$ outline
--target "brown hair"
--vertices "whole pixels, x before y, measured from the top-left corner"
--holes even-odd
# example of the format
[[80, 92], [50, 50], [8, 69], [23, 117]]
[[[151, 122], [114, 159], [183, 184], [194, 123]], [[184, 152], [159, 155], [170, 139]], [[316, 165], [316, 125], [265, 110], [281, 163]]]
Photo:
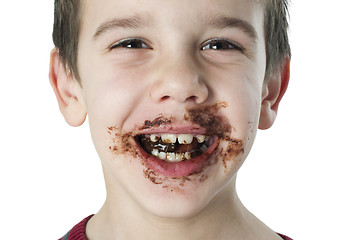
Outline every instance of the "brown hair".
[[[264, 25], [265, 39], [266, 61], [266, 65], [265, 80], [267, 80], [271, 74], [278, 70], [278, 66], [283, 66], [285, 57], [291, 57], [291, 52], [288, 37], [288, 0], [264, 0]], [[54, 7], [54, 17], [53, 40], [55, 45], [64, 64], [79, 81], [80, 79], [77, 64], [78, 43], [80, 28], [80, 0], [55, 0]]]
[[54, 16], [53, 39], [54, 44], [59, 51], [59, 55], [66, 68], [74, 75], [76, 79], [80, 80], [77, 66], [78, 44], [80, 28], [80, 0], [55, 0], [54, 5]]
[[264, 19], [265, 45], [266, 57], [266, 65], [265, 80], [268, 80], [271, 74], [278, 70], [279, 66], [284, 66], [284, 57], [291, 57], [291, 51], [288, 38], [288, 19], [289, 15], [288, 8], [288, 0], [265, 0], [264, 2], [265, 6]]

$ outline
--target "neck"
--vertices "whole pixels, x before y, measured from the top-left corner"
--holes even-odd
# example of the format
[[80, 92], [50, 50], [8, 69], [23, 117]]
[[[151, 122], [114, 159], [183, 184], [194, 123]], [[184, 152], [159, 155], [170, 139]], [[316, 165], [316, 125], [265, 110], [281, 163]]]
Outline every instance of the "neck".
[[116, 194], [111, 198], [107, 194], [107, 199], [101, 210], [88, 222], [87, 229], [87, 234], [90, 240], [105, 240], [112, 239], [116, 240], [129, 239], [145, 239], [149, 240], [168, 239], [186, 240], [207, 239], [221, 240], [228, 239], [250, 239], [248, 229], [252, 229], [253, 224], [257, 225], [256, 221], [258, 221], [242, 204], [237, 195], [235, 187], [236, 177], [220, 192], [219, 192], [203, 210], [193, 216], [182, 218], [162, 218], [154, 215], [148, 212], [137, 204], [131, 204], [123, 198], [118, 198]]

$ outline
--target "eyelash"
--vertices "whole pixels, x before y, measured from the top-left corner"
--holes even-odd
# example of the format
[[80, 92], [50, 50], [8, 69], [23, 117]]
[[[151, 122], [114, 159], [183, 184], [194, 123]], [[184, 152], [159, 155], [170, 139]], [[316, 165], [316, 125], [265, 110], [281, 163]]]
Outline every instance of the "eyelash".
[[[117, 48], [121, 48], [138, 49], [153, 49], [147, 45], [144, 40], [137, 38], [127, 38], [129, 39], [124, 39], [117, 42], [113, 44], [109, 47], [109, 51], [110, 50]], [[134, 45], [136, 42], [137, 46]]]
[[[242, 46], [230, 40], [222, 38], [217, 38], [206, 41], [199, 50], [214, 50], [218, 51], [233, 50], [240, 50], [238, 51], [244, 52], [245, 50]], [[148, 43], [147, 44], [144, 40], [137, 38], [129, 38], [127, 39], [123, 39], [109, 46], [109, 50], [115, 49], [118, 48], [141, 49], [148, 49], [152, 50]], [[218, 48], [221, 47], [221, 49]]]
[[[240, 45], [230, 40], [222, 38], [214, 38], [216, 39], [212, 39], [205, 42], [201, 48], [201, 50], [219, 50], [217, 51], [234, 50], [238, 50], [242, 52], [244, 52], [245, 49]], [[222, 47], [222, 49], [218, 49], [218, 47]]]

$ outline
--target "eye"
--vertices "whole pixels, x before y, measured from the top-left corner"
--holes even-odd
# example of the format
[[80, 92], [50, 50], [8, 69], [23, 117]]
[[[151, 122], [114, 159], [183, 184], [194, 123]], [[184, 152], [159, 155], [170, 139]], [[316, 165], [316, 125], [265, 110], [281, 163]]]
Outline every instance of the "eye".
[[227, 39], [210, 39], [212, 40], [208, 40], [206, 43], [205, 42], [201, 48], [201, 50], [238, 50], [242, 52], [244, 51], [244, 48], [239, 45], [240, 44], [234, 43], [234, 42]]
[[117, 48], [121, 48], [136, 49], [151, 49], [147, 43], [145, 43], [145, 41], [141, 39], [135, 38], [130, 38], [128, 39], [124, 39], [117, 42], [113, 44], [109, 47], [109, 51], [110, 50]]

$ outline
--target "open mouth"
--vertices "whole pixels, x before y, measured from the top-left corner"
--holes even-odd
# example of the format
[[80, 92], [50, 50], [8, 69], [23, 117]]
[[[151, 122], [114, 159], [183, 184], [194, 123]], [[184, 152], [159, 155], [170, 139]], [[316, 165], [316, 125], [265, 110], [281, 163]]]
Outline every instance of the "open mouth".
[[200, 134], [183, 134], [161, 133], [154, 133], [150, 134], [142, 134], [135, 137], [142, 154], [145, 156], [146, 165], [155, 171], [166, 176], [177, 177], [187, 176], [201, 172], [208, 164], [211, 155], [218, 145], [217, 141], [218, 137], [216, 136], [211, 136]]
[[210, 145], [210, 137], [202, 134], [198, 135], [186, 134], [146, 134], [144, 135], [139, 135], [138, 140], [143, 148], [147, 153], [166, 161], [171, 162], [180, 162], [194, 158], [195, 158], [203, 154], [207, 150]]

